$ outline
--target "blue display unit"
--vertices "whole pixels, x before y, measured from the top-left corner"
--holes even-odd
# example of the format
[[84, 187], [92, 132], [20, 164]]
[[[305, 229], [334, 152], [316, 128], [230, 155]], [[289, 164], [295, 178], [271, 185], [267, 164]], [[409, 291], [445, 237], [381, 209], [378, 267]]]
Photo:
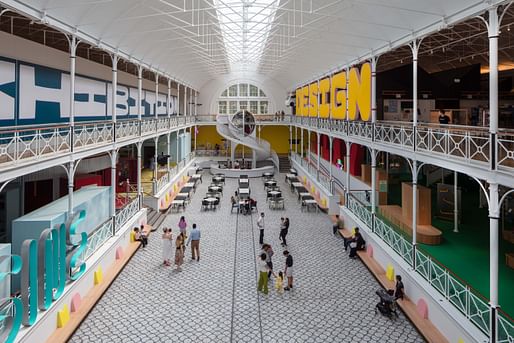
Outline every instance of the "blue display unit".
[[[25, 215], [17, 219], [12, 222], [12, 254], [20, 254], [23, 241], [27, 239], [34, 239], [38, 240], [43, 230], [65, 223], [68, 218], [68, 196], [65, 196], [47, 205]], [[85, 209], [87, 215], [84, 221], [79, 224], [77, 229], [77, 233], [83, 232], [90, 233], [101, 224], [105, 222], [110, 216], [110, 187], [106, 186], [93, 186], [84, 187], [74, 193], [74, 212], [77, 213]], [[19, 290], [19, 276], [14, 276], [12, 286], [14, 291]]]

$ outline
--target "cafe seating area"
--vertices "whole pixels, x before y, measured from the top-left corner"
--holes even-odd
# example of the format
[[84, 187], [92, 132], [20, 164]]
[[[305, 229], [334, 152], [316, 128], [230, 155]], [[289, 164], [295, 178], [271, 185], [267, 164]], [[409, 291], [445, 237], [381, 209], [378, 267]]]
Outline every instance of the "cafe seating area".
[[285, 204], [282, 192], [280, 188], [277, 184], [277, 181], [273, 177], [273, 173], [263, 173], [263, 182], [264, 188], [266, 192], [266, 201], [268, 204], [269, 209], [274, 210], [279, 210], [277, 209], [285, 210]]
[[221, 198], [223, 195], [223, 188], [225, 184], [225, 177], [223, 173], [218, 173], [212, 176], [211, 184], [206, 188], [208, 189], [205, 196], [202, 200], [201, 209], [203, 211], [207, 211], [211, 210], [214, 211], [221, 206]]

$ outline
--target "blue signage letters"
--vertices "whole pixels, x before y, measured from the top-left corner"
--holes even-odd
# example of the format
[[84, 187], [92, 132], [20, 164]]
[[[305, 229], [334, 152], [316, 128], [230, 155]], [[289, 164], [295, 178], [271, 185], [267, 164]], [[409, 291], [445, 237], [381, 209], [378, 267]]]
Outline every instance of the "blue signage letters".
[[[11, 272], [0, 273], [0, 282], [9, 275], [21, 273], [21, 298], [0, 299], [0, 304], [8, 303], [12, 311], [0, 312], [0, 323], [3, 322], [4, 329], [0, 334], [0, 341], [8, 343], [14, 342], [21, 325], [30, 326], [37, 321], [38, 309], [44, 311], [50, 308], [53, 302], [62, 296], [67, 280], [73, 281], [78, 279], [86, 271], [86, 263], [80, 259], [87, 247], [87, 233], [81, 232], [78, 239], [76, 230], [79, 223], [85, 219], [86, 211], [81, 211], [66, 222], [52, 229], [47, 229], [42, 232], [38, 241], [34, 239], [25, 240], [22, 245], [21, 256], [0, 256], [0, 263], [11, 257]], [[67, 257], [66, 253], [67, 248], [73, 251]]]

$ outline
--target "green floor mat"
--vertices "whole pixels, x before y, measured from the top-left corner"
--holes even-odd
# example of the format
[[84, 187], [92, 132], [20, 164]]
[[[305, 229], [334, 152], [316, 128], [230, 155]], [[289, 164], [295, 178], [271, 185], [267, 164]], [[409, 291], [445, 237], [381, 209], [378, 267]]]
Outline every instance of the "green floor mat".
[[[431, 224], [443, 232], [443, 243], [435, 246], [420, 244], [420, 248], [428, 253], [436, 260], [446, 267], [471, 287], [486, 298], [489, 299], [489, 223], [488, 212], [486, 208], [479, 208], [478, 203], [479, 185], [464, 175], [459, 175], [459, 185], [462, 189], [462, 222], [459, 226], [459, 233], [453, 233], [453, 222], [445, 221], [434, 217]], [[509, 316], [514, 317], [514, 269], [509, 268], [505, 262], [505, 252], [514, 252], [514, 245], [503, 240], [500, 233], [499, 268], [499, 303], [501, 307]], [[401, 205], [401, 183], [390, 185], [388, 191], [388, 204]], [[436, 188], [435, 184], [432, 188], [432, 214], [435, 215], [436, 203]], [[402, 176], [401, 180], [408, 181], [408, 175]], [[452, 174], [447, 183], [451, 183], [453, 179]]]

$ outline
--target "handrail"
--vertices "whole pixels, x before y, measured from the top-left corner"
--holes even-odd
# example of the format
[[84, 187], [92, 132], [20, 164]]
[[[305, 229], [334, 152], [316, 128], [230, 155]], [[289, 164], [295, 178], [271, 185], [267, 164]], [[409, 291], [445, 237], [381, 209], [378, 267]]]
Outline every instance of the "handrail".
[[[430, 259], [442, 268], [444, 268], [451, 276], [456, 278], [459, 281], [466, 285], [469, 289], [471, 291], [477, 296], [481, 298], [483, 300], [487, 302], [490, 300], [487, 297], [483, 295], [477, 290], [473, 287], [468, 284], [465, 280], [460, 277], [448, 267], [438, 260], [431, 254], [422, 248], [418, 244], [416, 248], [416, 249], [422, 252], [430, 257]], [[396, 226], [395, 225], [391, 223], [392, 226]]]
[[[412, 254], [413, 250], [412, 242], [402, 235], [395, 225], [383, 220], [378, 216], [372, 217], [371, 211], [359, 201], [359, 199], [350, 194], [346, 207], [355, 215], [368, 226], [368, 230], [373, 231], [370, 222], [373, 221], [374, 230], [375, 234], [395, 251], [403, 259], [411, 266], [415, 266], [415, 270], [418, 274], [429, 282], [433, 288], [442, 294], [453, 306], [464, 314], [470, 321], [486, 334], [490, 331], [489, 323], [487, 318], [489, 318], [489, 307], [487, 299], [481, 293], [474, 289], [425, 251], [419, 247], [415, 250], [416, 254]], [[499, 327], [499, 332], [505, 337], [512, 339], [513, 338], [511, 331], [504, 327]], [[506, 318], [498, 318], [498, 324], [505, 324], [500, 321], [505, 320], [510, 327], [514, 327]], [[508, 339], [501, 342], [510, 342]]]

